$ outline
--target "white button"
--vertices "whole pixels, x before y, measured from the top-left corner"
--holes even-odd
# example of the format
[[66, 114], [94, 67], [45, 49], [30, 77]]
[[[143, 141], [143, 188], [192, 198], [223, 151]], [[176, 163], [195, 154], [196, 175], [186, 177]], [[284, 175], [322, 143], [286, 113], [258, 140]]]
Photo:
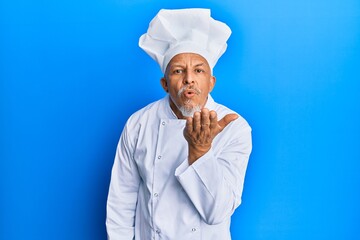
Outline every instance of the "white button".
[[158, 159], [161, 159], [162, 156], [160, 156], [162, 155], [158, 156]]
[[196, 230], [196, 228], [192, 228], [192, 232], [195, 232]]
[[165, 125], [165, 122], [162, 122], [162, 125]]
[[157, 197], [158, 197], [158, 193], [154, 193], [154, 196]]
[[156, 231], [157, 234], [160, 234], [161, 232], [158, 228]]

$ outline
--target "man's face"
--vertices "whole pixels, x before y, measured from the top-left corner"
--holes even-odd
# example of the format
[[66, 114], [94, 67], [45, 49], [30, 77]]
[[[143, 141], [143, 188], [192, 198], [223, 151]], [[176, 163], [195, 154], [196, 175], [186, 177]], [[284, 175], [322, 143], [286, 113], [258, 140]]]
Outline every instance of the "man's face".
[[206, 59], [197, 54], [191, 53], [181, 53], [172, 58], [167, 67], [165, 77], [161, 79], [161, 84], [165, 91], [169, 92], [170, 98], [170, 106], [178, 118], [191, 117], [193, 116], [194, 112], [199, 111], [203, 108], [206, 103], [208, 95], [214, 87], [215, 81], [215, 77], [212, 76], [210, 67]]

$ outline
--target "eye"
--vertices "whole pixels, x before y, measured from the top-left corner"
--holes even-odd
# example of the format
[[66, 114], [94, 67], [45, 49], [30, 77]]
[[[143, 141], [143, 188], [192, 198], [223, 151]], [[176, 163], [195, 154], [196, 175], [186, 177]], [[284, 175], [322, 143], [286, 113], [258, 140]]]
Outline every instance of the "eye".
[[183, 70], [181, 69], [176, 69], [172, 72], [175, 74], [182, 74], [183, 72]]
[[195, 72], [198, 73], [203, 73], [206, 72], [202, 69], [195, 69]]

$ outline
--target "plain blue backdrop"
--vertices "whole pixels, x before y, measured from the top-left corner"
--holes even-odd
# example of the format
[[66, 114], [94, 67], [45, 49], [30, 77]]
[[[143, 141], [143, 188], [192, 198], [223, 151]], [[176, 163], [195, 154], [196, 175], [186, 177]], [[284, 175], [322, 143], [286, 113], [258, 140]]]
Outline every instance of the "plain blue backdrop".
[[158, 82], [162, 76], [158, 65], [137, 46], [139, 36], [145, 32], [152, 17], [162, 8], [211, 7], [213, 17], [227, 23], [233, 32], [228, 42], [228, 49], [213, 71], [218, 80], [212, 96], [218, 101], [237, 111], [248, 120], [253, 129], [253, 149], [246, 178], [242, 204], [233, 215], [231, 231], [234, 240], [355, 239], [360, 236], [360, 83], [360, 2], [356, 0], [242, 1], [187, 0], [181, 1], [110, 0], [46, 1], [5, 0], [0, 2], [0, 194], [0, 240], [42, 239], [64, 240], [81, 239], [106, 239], [105, 223], [105, 208], [109, 181], [116, 145], [124, 124], [130, 114], [149, 103], [165, 95]]

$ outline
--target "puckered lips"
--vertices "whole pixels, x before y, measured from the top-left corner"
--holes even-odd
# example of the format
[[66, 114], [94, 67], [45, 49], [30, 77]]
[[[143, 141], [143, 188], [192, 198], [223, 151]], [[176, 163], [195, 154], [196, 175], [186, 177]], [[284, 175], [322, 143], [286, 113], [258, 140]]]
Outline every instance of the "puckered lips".
[[192, 98], [198, 94], [195, 90], [191, 89], [188, 89], [183, 92], [183, 96], [187, 98]]

